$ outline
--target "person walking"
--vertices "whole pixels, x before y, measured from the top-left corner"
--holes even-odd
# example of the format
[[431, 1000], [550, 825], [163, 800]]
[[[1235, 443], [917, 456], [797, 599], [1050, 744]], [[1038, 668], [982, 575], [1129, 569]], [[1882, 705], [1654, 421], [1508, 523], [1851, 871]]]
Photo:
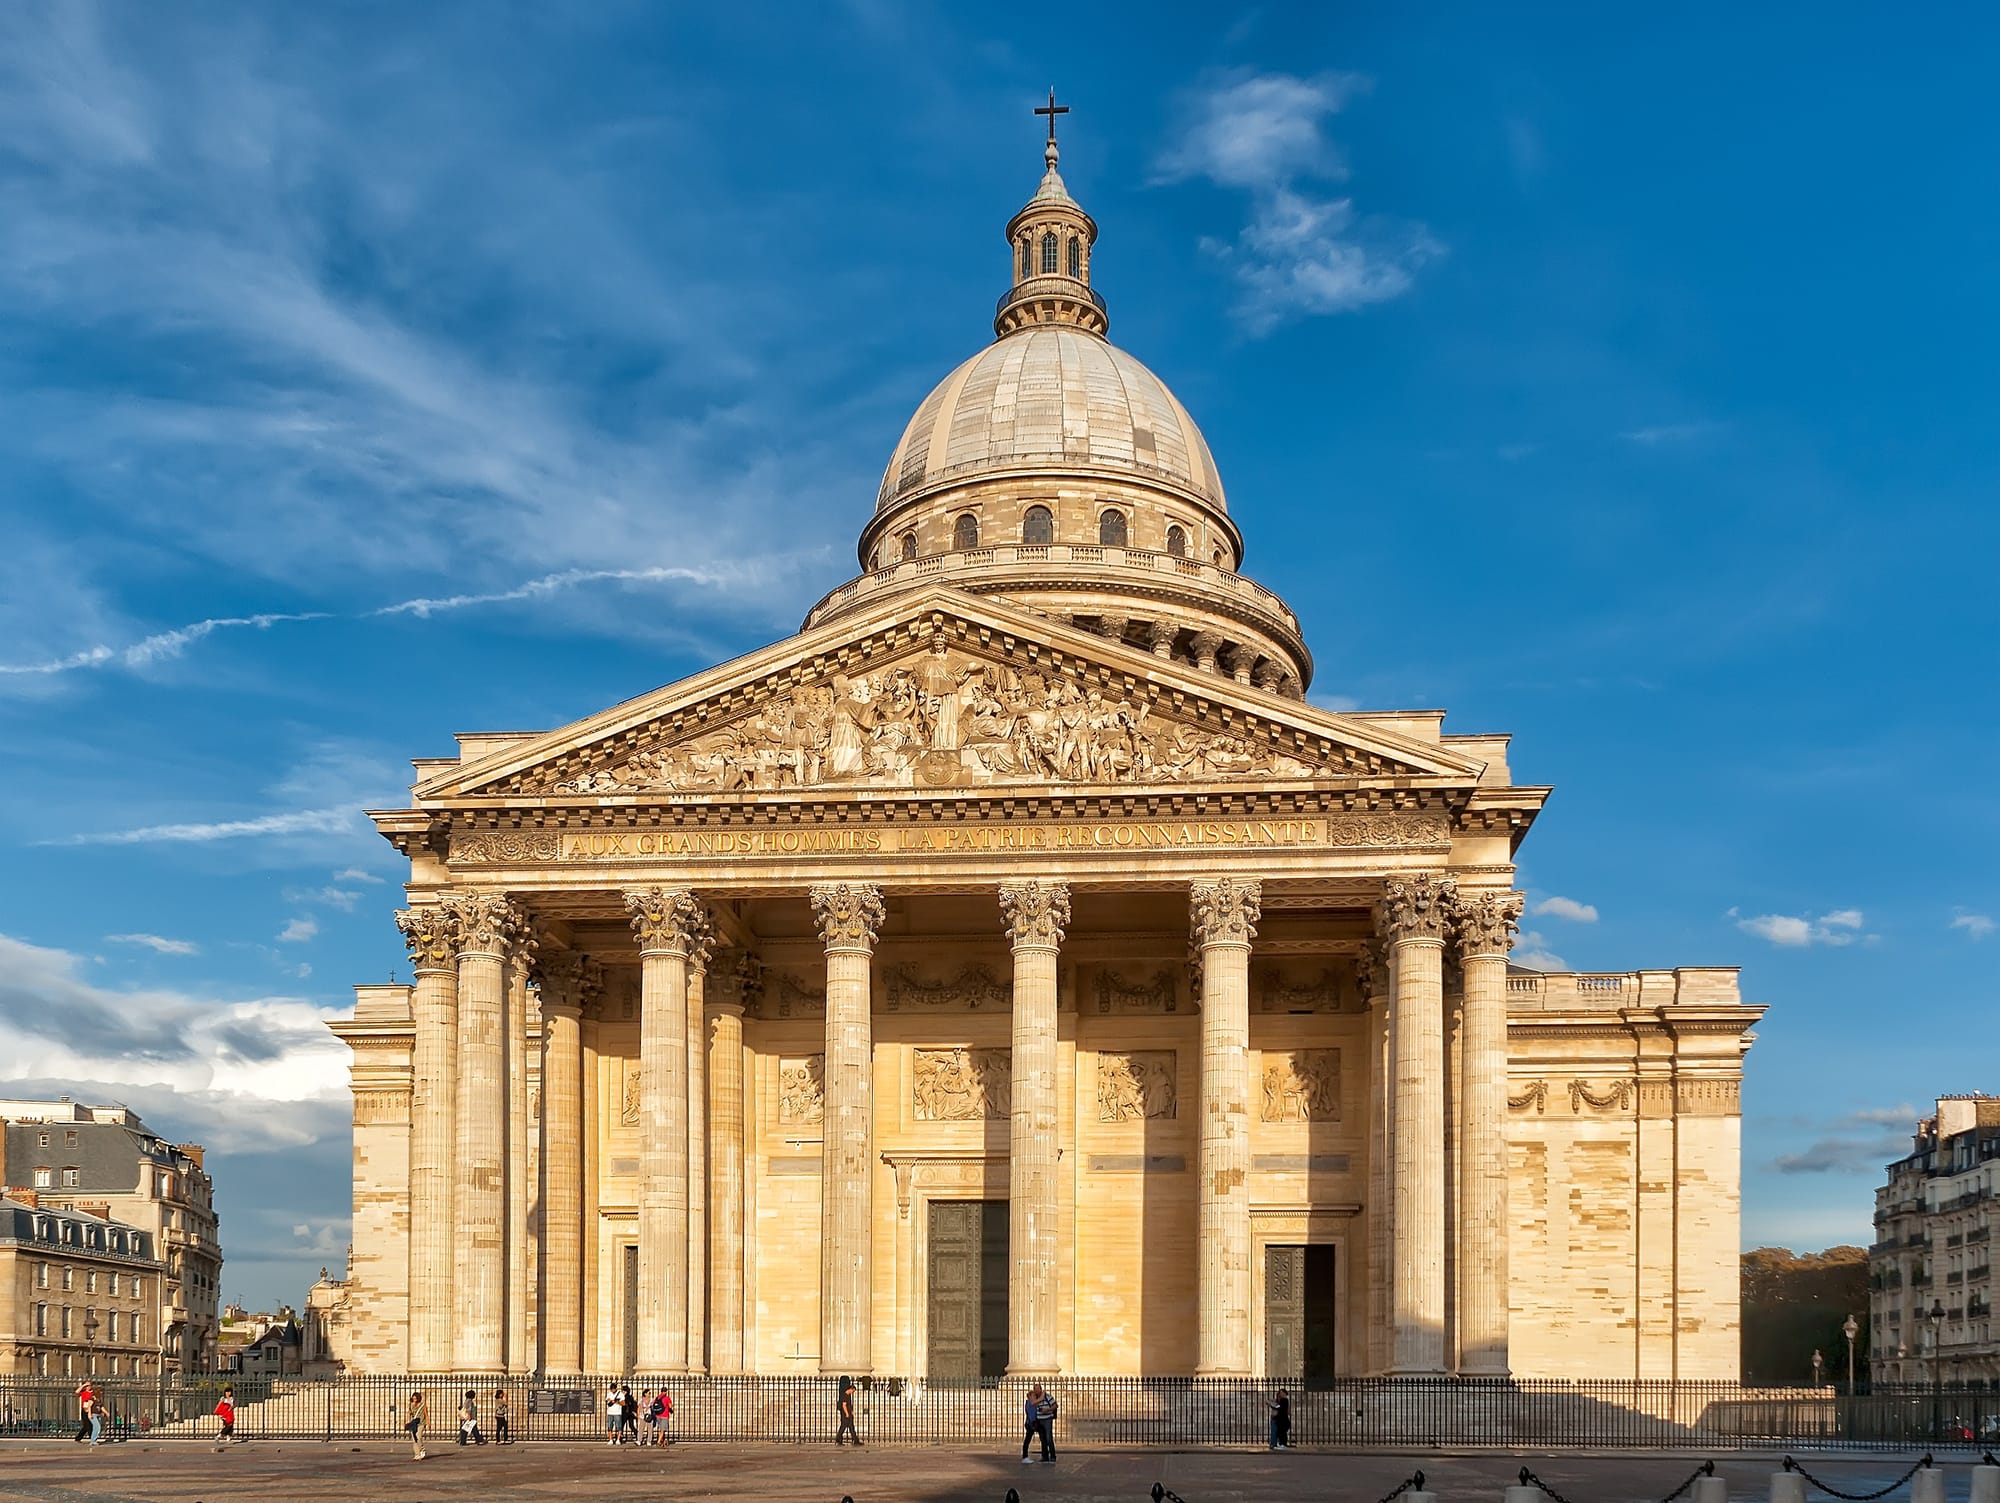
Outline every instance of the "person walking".
[[1039, 1436], [1038, 1406], [1044, 1390], [1037, 1384], [1032, 1386], [1025, 1397], [1023, 1411], [1023, 1430], [1020, 1459], [1022, 1464], [1034, 1464], [1030, 1454], [1030, 1445]]
[[628, 1383], [621, 1384], [621, 1401], [623, 1430], [622, 1441], [636, 1445], [640, 1443], [640, 1408]]
[[422, 1390], [412, 1390], [407, 1404], [406, 1417], [403, 1427], [410, 1437], [413, 1460], [420, 1461], [427, 1458], [427, 1453], [422, 1443], [422, 1436], [427, 1416], [427, 1403]]
[[1266, 1402], [1270, 1411], [1269, 1434], [1269, 1450], [1288, 1449], [1291, 1423], [1291, 1407], [1288, 1391], [1281, 1387], [1277, 1391], [1274, 1399]]
[[836, 1445], [842, 1444], [845, 1437], [851, 1437], [857, 1449], [862, 1445], [856, 1425], [856, 1386], [852, 1377], [843, 1374], [838, 1381]]
[[91, 1432], [91, 1413], [95, 1397], [94, 1391], [88, 1378], [85, 1378], [76, 1391], [78, 1410], [79, 1427], [73, 1439], [77, 1443], [88, 1443]]
[[672, 1414], [672, 1401], [666, 1390], [662, 1389], [654, 1394], [647, 1409], [647, 1419], [650, 1435], [650, 1443], [657, 1446], [670, 1443], [669, 1424]]
[[217, 1450], [233, 1441], [236, 1415], [233, 1386], [225, 1386], [213, 1412], [220, 1422], [220, 1432]]
[[1056, 1401], [1053, 1395], [1043, 1389], [1036, 1403], [1036, 1427], [1041, 1449], [1040, 1461], [1045, 1464], [1055, 1464], [1056, 1454], [1053, 1429], [1058, 1410]]
[[493, 1421], [494, 1427], [494, 1440], [496, 1444], [505, 1445], [512, 1443], [509, 1422], [509, 1402], [504, 1389], [496, 1388], [494, 1395]]
[[465, 1390], [458, 1416], [460, 1423], [458, 1444], [462, 1446], [467, 1444], [484, 1445], [487, 1441], [478, 1428], [477, 1396], [475, 1390]]

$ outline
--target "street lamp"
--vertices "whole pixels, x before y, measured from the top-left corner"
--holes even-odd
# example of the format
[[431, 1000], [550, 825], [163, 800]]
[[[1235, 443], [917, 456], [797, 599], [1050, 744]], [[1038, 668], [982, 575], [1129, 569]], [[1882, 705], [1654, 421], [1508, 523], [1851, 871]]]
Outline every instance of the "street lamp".
[[1815, 1389], [1822, 1386], [1822, 1376], [1824, 1364], [1824, 1359], [1820, 1350], [1815, 1348], [1811, 1355], [1811, 1364], [1813, 1372], [1813, 1385]]
[[1942, 1369], [1941, 1334], [1945, 1311], [1940, 1299], [1934, 1299], [1933, 1307], [1925, 1316], [1932, 1333], [1933, 1371], [1933, 1438], [1942, 1436]]
[[1846, 1339], [1848, 1351], [1848, 1396], [1852, 1399], [1855, 1393], [1855, 1343], [1859, 1328], [1856, 1320], [1853, 1314], [1849, 1314], [1844, 1321], [1842, 1332]]

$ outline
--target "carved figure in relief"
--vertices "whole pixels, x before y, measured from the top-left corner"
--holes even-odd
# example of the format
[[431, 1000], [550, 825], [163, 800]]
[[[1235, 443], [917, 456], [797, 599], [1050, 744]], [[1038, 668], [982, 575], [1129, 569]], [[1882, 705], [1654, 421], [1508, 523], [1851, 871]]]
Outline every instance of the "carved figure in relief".
[[789, 1124], [818, 1124], [824, 1121], [824, 1056], [817, 1054], [801, 1058], [780, 1059], [779, 1079], [779, 1122]]
[[1003, 1119], [1011, 1113], [1011, 1058], [1008, 1050], [959, 1048], [946, 1050], [916, 1050], [914, 1057], [913, 1106], [916, 1121], [954, 1121]]
[[1174, 1051], [1138, 1051], [1098, 1056], [1098, 1096], [1099, 1120], [1106, 1122], [1175, 1118], [1177, 1107]]
[[1163, 968], [1145, 981], [1131, 982], [1118, 973], [1107, 970], [1099, 973], [1097, 988], [1098, 1012], [1102, 1014], [1121, 1013], [1175, 1012], [1178, 1001], [1173, 973]]
[[620, 1120], [624, 1125], [635, 1126], [640, 1123], [642, 1098], [642, 1070], [638, 1061], [627, 1060], [623, 1067]]
[[1339, 1050], [1302, 1050], [1267, 1057], [1263, 1074], [1263, 1103], [1261, 1120], [1272, 1123], [1334, 1121], [1340, 1118]]

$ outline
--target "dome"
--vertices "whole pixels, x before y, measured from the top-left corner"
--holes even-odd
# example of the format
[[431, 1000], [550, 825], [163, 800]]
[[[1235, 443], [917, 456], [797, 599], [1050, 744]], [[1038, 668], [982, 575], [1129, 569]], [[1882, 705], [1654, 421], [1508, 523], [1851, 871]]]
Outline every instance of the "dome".
[[1189, 415], [1159, 377], [1135, 358], [1081, 327], [1057, 324], [1020, 329], [987, 347], [950, 373], [921, 404], [891, 456], [877, 500], [877, 514], [943, 483], [955, 485], [1000, 471], [1054, 470], [1081, 475], [1104, 471], [1188, 492], [1220, 513], [1226, 510], [1222, 485], [1208, 446]]

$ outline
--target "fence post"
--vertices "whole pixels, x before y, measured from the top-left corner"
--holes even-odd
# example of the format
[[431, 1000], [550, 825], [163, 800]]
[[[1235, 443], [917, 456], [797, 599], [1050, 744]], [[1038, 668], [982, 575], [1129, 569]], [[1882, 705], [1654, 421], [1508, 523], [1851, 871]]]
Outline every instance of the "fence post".
[[1911, 1481], [1911, 1503], [1945, 1503], [1946, 1493], [1943, 1468], [1926, 1464], [1917, 1470]]
[[1791, 1470], [1781, 1470], [1771, 1474], [1770, 1491], [1770, 1503], [1806, 1503], [1806, 1486], [1804, 1477]]

